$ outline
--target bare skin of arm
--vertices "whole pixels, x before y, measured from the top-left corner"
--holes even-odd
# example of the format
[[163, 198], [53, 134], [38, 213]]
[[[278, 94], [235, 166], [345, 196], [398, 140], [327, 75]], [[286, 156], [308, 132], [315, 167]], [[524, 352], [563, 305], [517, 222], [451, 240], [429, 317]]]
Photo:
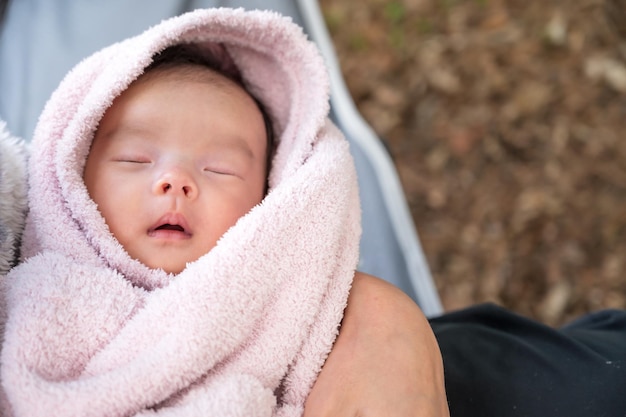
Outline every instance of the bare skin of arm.
[[383, 416], [448, 417], [449, 413], [445, 394], [442, 359], [436, 340], [428, 322], [418, 306], [404, 293], [392, 285], [378, 278], [357, 272], [354, 281], [339, 336], [305, 404], [304, 417], [353, 417]]

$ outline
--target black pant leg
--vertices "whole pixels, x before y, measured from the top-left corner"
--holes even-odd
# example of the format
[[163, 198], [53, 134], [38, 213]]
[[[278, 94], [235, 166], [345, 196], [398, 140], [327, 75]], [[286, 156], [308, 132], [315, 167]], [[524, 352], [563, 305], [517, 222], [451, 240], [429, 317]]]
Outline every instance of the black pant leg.
[[430, 319], [442, 352], [448, 399], [452, 417], [474, 416], [479, 417], [535, 416], [600, 417], [626, 416], [626, 311], [609, 310], [587, 316], [561, 329], [554, 329], [490, 304], [485, 304]]

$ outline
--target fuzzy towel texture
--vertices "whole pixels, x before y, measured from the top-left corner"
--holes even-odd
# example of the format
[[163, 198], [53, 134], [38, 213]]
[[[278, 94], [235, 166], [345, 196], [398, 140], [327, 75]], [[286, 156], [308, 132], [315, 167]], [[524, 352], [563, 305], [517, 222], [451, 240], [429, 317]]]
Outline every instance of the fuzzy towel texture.
[[16, 260], [26, 214], [27, 202], [27, 178], [26, 174], [27, 168], [27, 147], [24, 141], [14, 137], [8, 132], [5, 122], [0, 119], [0, 276], [5, 275]]
[[[49, 101], [36, 128], [29, 165], [30, 205], [22, 249], [25, 261], [6, 277], [8, 317], [1, 359], [2, 385], [6, 399], [2, 415], [35, 416], [291, 416], [300, 415], [307, 395], [337, 335], [358, 258], [360, 215], [356, 175], [346, 140], [328, 120], [328, 82], [324, 64], [315, 47], [291, 20], [270, 12], [214, 9], [196, 11], [163, 22], [138, 36], [105, 49], [84, 60], [70, 72]], [[263, 102], [271, 115], [279, 143], [272, 165], [269, 194], [222, 237], [215, 248], [175, 276], [149, 268], [130, 258], [109, 232], [81, 179], [92, 136], [107, 107], [150, 64], [153, 54], [173, 44], [190, 42], [208, 47], [222, 43], [241, 72], [250, 92]]]

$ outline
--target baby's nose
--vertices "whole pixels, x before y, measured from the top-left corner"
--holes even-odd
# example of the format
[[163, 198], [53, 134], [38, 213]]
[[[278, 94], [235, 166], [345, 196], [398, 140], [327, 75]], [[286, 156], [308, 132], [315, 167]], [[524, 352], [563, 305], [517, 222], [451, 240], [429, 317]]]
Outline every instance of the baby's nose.
[[171, 194], [184, 196], [191, 199], [197, 198], [198, 192], [198, 187], [192, 175], [183, 169], [176, 167], [163, 172], [155, 183], [153, 189], [154, 192], [159, 195]]

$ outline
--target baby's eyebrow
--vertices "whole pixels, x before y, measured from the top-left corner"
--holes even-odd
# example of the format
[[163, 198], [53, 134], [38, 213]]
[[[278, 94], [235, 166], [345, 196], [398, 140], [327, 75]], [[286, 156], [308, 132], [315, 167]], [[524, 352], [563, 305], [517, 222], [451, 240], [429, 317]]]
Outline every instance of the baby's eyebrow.
[[211, 147], [215, 146], [219, 149], [241, 153], [245, 156], [250, 159], [254, 159], [255, 155], [248, 143], [245, 139], [237, 135], [235, 135], [228, 137], [215, 140], [211, 145]]
[[[98, 135], [106, 140], [123, 139], [126, 145], [135, 141], [142, 141], [148, 139], [158, 141], [159, 135], [154, 135], [152, 132], [153, 127], [135, 123], [131, 124], [120, 124]], [[236, 133], [223, 137], [214, 137], [207, 140], [206, 148], [212, 152], [216, 151], [237, 153], [241, 154], [248, 159], [253, 160], [255, 157], [254, 153], [247, 141], [243, 137]]]
[[96, 132], [96, 137], [101, 137], [104, 139], [109, 139], [119, 137], [124, 135], [126, 140], [128, 137], [132, 138], [137, 137], [142, 138], [150, 134], [150, 127], [133, 124], [132, 125], [124, 124], [118, 124], [103, 132], [100, 131], [100, 127]]

